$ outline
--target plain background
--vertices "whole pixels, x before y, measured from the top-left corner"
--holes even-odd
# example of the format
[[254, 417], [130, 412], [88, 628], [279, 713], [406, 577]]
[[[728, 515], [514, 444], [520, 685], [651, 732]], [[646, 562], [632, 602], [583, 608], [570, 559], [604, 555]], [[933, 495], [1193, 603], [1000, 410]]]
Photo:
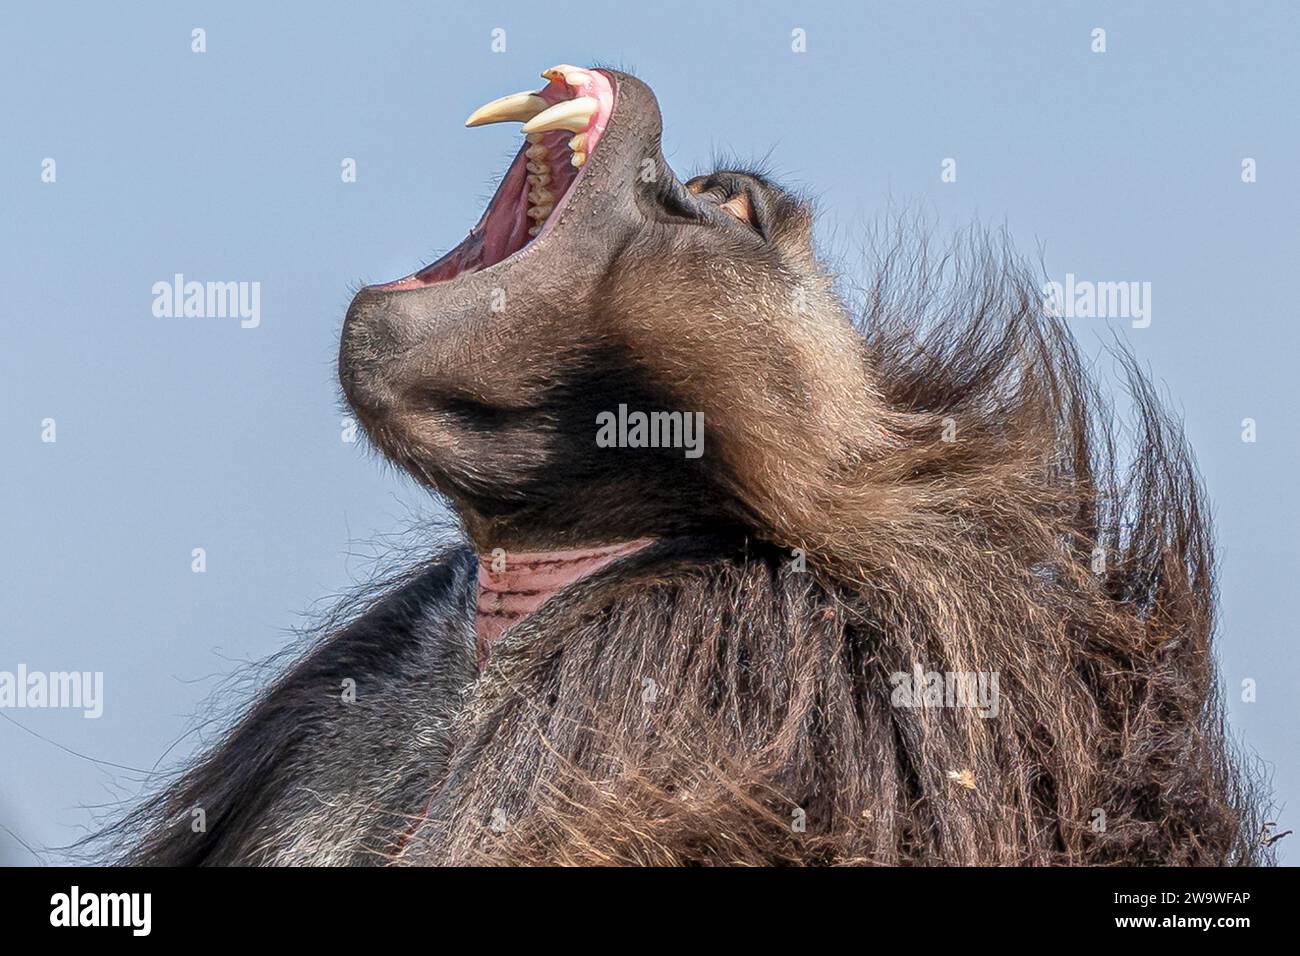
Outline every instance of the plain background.
[[[305, 613], [369, 576], [368, 556], [436, 508], [421, 490], [342, 437], [333, 352], [352, 283], [400, 277], [460, 240], [519, 142], [513, 126], [465, 131], [463, 117], [488, 98], [539, 85], [538, 71], [557, 62], [632, 68], [657, 91], [665, 116], [665, 152], [680, 175], [702, 171], [715, 153], [767, 159], [784, 180], [819, 196], [826, 247], [844, 248], [893, 204], [933, 215], [941, 236], [977, 220], [1006, 230], [1056, 278], [1152, 282], [1152, 325], [1078, 319], [1073, 328], [1090, 356], [1113, 330], [1133, 347], [1184, 419], [1215, 505], [1222, 559], [1220, 654], [1232, 728], [1272, 768], [1279, 803], [1297, 798], [1297, 530], [1296, 283], [1300, 257], [1300, 110], [1295, 70], [1300, 24], [1294, 3], [733, 3], [566, 4], [7, 4], [0, 40], [1, 470], [0, 669], [104, 671], [106, 703], [101, 720], [62, 710], [0, 712], [0, 861], [54, 860], [102, 814], [137, 793], [141, 770], [172, 765], [195, 747], [194, 720], [224, 678], [284, 647]], [[234, 319], [155, 319], [150, 286], [180, 272], [190, 279], [261, 282], [261, 327], [242, 330]], [[958, 182], [940, 183], [940, 161], [957, 159]], [[192, 28], [206, 29], [207, 53], [190, 52]], [[57, 443], [40, 442], [42, 419], [57, 420]], [[1240, 181], [1244, 157], [1257, 160], [1258, 183]], [[191, 573], [193, 548], [207, 549], [207, 573]], [[359, 181], [343, 184], [339, 164], [355, 158]], [[44, 158], [57, 160], [57, 183], [39, 181]], [[1091, 53], [1093, 28], [1107, 30], [1107, 53]], [[807, 53], [791, 52], [793, 29], [806, 30]], [[1240, 440], [1245, 417], [1257, 420], [1258, 441]], [[493, 29], [505, 29], [507, 52], [491, 52]], [[1257, 702], [1241, 701], [1244, 679], [1257, 682]]]

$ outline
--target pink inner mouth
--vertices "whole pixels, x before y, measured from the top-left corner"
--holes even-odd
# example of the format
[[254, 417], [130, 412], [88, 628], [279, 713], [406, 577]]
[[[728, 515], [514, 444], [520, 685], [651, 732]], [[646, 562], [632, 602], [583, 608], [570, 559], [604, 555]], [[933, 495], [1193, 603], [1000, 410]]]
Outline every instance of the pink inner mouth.
[[[423, 287], [485, 269], [500, 262], [547, 234], [557, 219], [572, 187], [587, 167], [575, 168], [569, 142], [576, 135], [569, 131], [553, 131], [533, 135], [516, 156], [484, 214], [465, 240], [432, 264], [407, 277], [376, 287], [385, 290], [403, 290]], [[581, 96], [593, 97], [599, 105], [585, 128], [585, 152], [589, 163], [615, 107], [613, 83], [602, 72], [584, 70], [570, 76], [582, 76], [581, 82], [569, 85], [563, 77], [554, 77], [538, 94], [550, 105]], [[531, 191], [544, 188], [552, 197], [553, 209], [535, 236], [529, 234], [538, 222], [529, 216]]]

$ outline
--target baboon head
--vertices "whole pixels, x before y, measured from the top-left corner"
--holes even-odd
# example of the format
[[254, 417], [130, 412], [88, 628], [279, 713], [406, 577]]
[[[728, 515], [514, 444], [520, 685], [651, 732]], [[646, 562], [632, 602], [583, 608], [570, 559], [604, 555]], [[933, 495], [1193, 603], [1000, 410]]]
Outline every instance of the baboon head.
[[[661, 114], [651, 89], [625, 72], [558, 66], [544, 72], [545, 87], [493, 101], [472, 114], [467, 126], [522, 120], [526, 139], [482, 217], [463, 242], [434, 263], [403, 279], [361, 289], [349, 308], [342, 335], [339, 373], [346, 396], [375, 444], [403, 468], [450, 499], [479, 548], [576, 545], [758, 522], [752, 503], [795, 470], [822, 475], [860, 454], [862, 431], [870, 427], [861, 344], [812, 254], [810, 208], [759, 174], [723, 169], [681, 183], [661, 155]], [[635, 412], [647, 416], [651, 440], [637, 442]]]

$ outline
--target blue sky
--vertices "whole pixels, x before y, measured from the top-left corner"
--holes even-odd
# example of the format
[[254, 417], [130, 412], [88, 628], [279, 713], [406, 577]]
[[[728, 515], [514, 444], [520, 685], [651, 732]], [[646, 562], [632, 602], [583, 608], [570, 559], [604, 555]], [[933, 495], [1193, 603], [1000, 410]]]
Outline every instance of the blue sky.
[[[105, 713], [95, 721], [64, 710], [0, 711], [0, 823], [36, 849], [77, 839], [98, 807], [133, 795], [132, 774], [189, 753], [196, 738], [184, 735], [225, 676], [282, 648], [313, 607], [368, 577], [368, 556], [433, 509], [426, 494], [342, 438], [333, 353], [352, 284], [400, 277], [463, 237], [517, 144], [516, 130], [463, 130], [464, 116], [487, 99], [538, 84], [537, 72], [557, 61], [631, 68], [657, 91], [665, 116], [665, 152], [680, 175], [705, 169], [715, 154], [762, 158], [785, 180], [819, 196], [823, 243], [842, 252], [888, 208], [921, 210], [944, 235], [976, 221], [1005, 229], [1056, 278], [1151, 282], [1152, 322], [1071, 320], [1088, 355], [1115, 332], [1143, 359], [1184, 420], [1215, 506], [1222, 555], [1220, 653], [1232, 727], [1273, 768], [1278, 801], [1297, 805], [1297, 542], [1296, 269], [1300, 259], [1300, 133], [1294, 58], [1300, 23], [1294, 3], [658, 3], [641, 5], [373, 3], [362, 5], [183, 4], [72, 5], [51, 2], [11, 7], [0, 42], [0, 102], [6, 122], [0, 158], [0, 432], [4, 438], [0, 612], [0, 668], [104, 671]], [[260, 321], [156, 318], [150, 287], [179, 273], [195, 279], [261, 283]], [[20, 843], [0, 831], [0, 861], [31, 861]], [[943, 159], [957, 160], [957, 182], [940, 181]], [[357, 182], [341, 182], [343, 159], [356, 159]], [[1257, 182], [1241, 182], [1242, 159], [1255, 159]], [[191, 52], [193, 28], [206, 30], [206, 53]], [[1241, 441], [1242, 419], [1256, 420], [1257, 441]], [[190, 571], [196, 547], [206, 549], [207, 572]], [[57, 442], [40, 441], [44, 419], [55, 419]], [[1091, 52], [1096, 27], [1106, 29], [1106, 53]], [[806, 53], [790, 49], [794, 29], [806, 31]], [[55, 159], [55, 182], [41, 182], [44, 159]], [[1256, 681], [1256, 701], [1240, 699], [1244, 679]], [[492, 52], [496, 28], [505, 30], [506, 52]]]

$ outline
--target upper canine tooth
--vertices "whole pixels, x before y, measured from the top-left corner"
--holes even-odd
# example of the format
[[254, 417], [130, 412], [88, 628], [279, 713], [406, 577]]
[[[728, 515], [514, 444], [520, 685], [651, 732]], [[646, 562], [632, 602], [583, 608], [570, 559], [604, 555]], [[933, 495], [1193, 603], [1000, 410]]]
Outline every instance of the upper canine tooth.
[[523, 127], [524, 134], [556, 130], [566, 130], [575, 133], [585, 131], [592, 117], [598, 111], [598, 101], [592, 97], [582, 96], [555, 104], [532, 118]]
[[466, 128], [507, 121], [526, 122], [545, 110], [547, 106], [546, 101], [535, 93], [524, 91], [494, 100], [473, 112], [465, 122]]

